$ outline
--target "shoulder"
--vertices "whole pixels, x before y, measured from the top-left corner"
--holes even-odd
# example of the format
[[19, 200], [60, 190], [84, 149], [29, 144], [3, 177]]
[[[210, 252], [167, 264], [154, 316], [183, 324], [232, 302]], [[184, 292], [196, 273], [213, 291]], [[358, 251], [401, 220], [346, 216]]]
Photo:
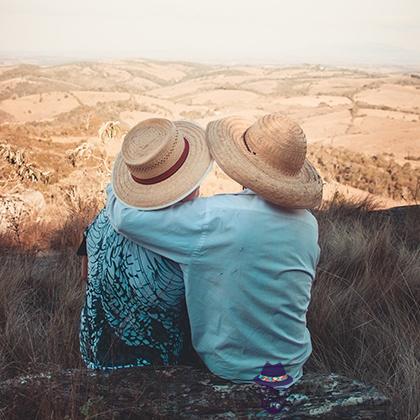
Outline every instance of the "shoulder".
[[278, 209], [276, 212], [280, 218], [282, 218], [288, 221], [288, 225], [296, 231], [299, 231], [306, 234], [311, 232], [317, 236], [318, 234], [318, 224], [317, 220], [313, 214], [309, 210], [305, 209]]
[[207, 197], [203, 197], [197, 200], [202, 200], [203, 205], [205, 206], [207, 210], [211, 210], [213, 211], [218, 209], [229, 210], [230, 208], [238, 211], [243, 210], [251, 210], [254, 206], [251, 205], [252, 202], [256, 200], [261, 200], [254, 194], [248, 194], [245, 192], [239, 192], [237, 193], [230, 193], [218, 194], [211, 196]]

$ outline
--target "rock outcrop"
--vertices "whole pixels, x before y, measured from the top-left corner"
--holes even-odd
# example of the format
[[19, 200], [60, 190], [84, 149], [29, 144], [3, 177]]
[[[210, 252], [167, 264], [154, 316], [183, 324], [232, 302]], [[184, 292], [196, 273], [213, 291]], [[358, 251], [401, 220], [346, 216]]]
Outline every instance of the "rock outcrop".
[[17, 378], [0, 383], [0, 416], [9, 420], [42, 418], [57, 419], [81, 419], [85, 418], [106, 419], [143, 419], [156, 418], [169, 419], [180, 418], [203, 419], [248, 418], [272, 416], [283, 419], [379, 419], [384, 420], [393, 418], [389, 400], [373, 387], [335, 374], [324, 374], [306, 373], [299, 383], [285, 391], [278, 392], [256, 384], [234, 384], [219, 378], [206, 371], [187, 366], [151, 367], [121, 370], [110, 373], [99, 373], [82, 370], [72, 370]]

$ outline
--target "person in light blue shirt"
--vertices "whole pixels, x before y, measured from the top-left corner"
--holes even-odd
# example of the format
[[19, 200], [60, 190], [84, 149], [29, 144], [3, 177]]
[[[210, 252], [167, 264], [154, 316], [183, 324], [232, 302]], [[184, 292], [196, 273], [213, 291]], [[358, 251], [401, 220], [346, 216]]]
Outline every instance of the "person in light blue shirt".
[[[208, 368], [218, 376], [237, 382], [267, 381], [286, 388], [297, 382], [303, 375], [303, 366], [312, 352], [310, 333], [307, 328], [306, 317], [311, 295], [311, 289], [320, 255], [317, 221], [308, 209], [319, 205], [322, 195], [322, 181], [316, 170], [306, 159], [306, 138], [300, 127], [285, 117], [275, 114], [266, 116], [251, 125], [249, 121], [233, 117], [210, 123], [207, 129], [207, 142], [214, 159], [225, 172], [248, 189], [236, 194], [223, 194], [202, 198], [150, 212], [142, 211], [130, 205], [115, 192], [115, 182], [107, 187], [106, 214], [115, 230], [122, 235], [149, 250], [179, 264], [182, 271], [193, 346]], [[285, 375], [261, 375], [267, 364], [283, 366]]]

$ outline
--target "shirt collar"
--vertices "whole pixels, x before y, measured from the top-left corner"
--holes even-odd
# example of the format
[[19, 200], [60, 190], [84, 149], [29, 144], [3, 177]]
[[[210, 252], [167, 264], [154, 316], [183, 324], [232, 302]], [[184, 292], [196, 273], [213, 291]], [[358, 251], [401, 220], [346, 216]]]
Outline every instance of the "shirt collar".
[[256, 195], [256, 193], [251, 190], [252, 189], [246, 188], [244, 190], [236, 194], [254, 195]]
[[[247, 188], [246, 189], [241, 191], [235, 192], [222, 193], [214, 194], [214, 196], [229, 195], [257, 195], [256, 193], [251, 190]], [[204, 198], [206, 198], [205, 196]]]

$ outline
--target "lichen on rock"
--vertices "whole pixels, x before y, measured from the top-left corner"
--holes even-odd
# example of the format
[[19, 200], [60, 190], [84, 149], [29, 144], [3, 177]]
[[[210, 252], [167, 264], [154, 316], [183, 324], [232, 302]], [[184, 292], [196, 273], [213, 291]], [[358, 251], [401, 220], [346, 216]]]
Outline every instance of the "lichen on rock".
[[156, 418], [167, 419], [180, 418], [205, 419], [271, 417], [285, 419], [336, 419], [340, 418], [363, 419], [392, 419], [390, 401], [373, 387], [336, 374], [307, 373], [297, 384], [285, 390], [277, 391], [255, 384], [235, 384], [217, 377], [209, 372], [188, 366], [148, 367], [133, 369], [125, 369], [108, 373], [77, 370], [50, 372], [42, 375], [26, 376], [24, 381], [18, 378], [0, 383], [0, 411], [7, 419], [38, 418], [68, 418], [77, 419], [90, 418], [113, 419]]

